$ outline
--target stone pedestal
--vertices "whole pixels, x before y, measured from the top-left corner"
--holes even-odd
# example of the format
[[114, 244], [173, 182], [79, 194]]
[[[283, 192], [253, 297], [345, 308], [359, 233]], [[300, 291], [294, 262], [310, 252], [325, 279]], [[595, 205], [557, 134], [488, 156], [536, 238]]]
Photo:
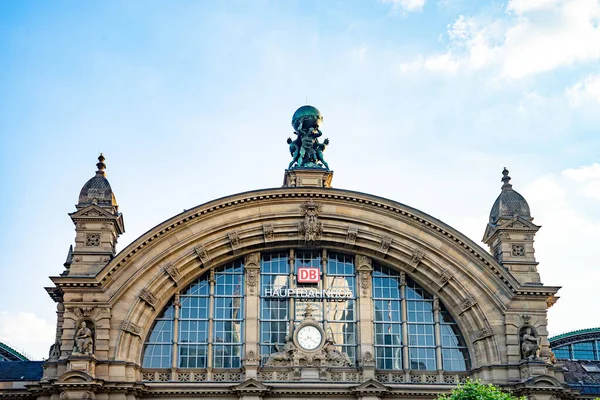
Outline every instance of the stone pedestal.
[[523, 382], [533, 377], [537, 376], [548, 375], [548, 365], [542, 360], [533, 360], [529, 361], [522, 361], [519, 365], [521, 381]]
[[329, 171], [324, 169], [316, 169], [294, 168], [285, 171], [283, 187], [311, 187], [326, 188], [331, 187], [331, 183], [333, 176], [333, 171]]
[[93, 355], [72, 355], [68, 357], [68, 364], [67, 371], [79, 371], [84, 372], [94, 378], [95, 376], [97, 360]]

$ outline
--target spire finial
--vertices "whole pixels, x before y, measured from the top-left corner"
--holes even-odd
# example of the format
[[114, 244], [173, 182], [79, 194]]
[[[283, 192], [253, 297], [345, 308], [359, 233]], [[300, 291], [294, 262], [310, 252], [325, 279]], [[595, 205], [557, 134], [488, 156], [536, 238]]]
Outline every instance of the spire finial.
[[502, 172], [503, 177], [501, 180], [503, 183], [502, 189], [508, 189], [512, 188], [512, 186], [509, 182], [511, 179], [509, 175], [508, 177], [509, 172], [505, 166]]
[[104, 163], [105, 159], [105, 158], [101, 152], [99, 158], [98, 156], [98, 161], [99, 161], [96, 165], [98, 169], [95, 173], [101, 175], [105, 176], [105, 172], [104, 169], [106, 168], [106, 164]]

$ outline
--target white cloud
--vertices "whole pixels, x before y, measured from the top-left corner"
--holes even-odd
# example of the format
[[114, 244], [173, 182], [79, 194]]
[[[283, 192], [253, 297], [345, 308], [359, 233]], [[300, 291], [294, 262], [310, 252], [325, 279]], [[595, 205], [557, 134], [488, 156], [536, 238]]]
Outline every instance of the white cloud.
[[566, 94], [570, 104], [575, 107], [579, 107], [588, 102], [596, 103], [600, 104], [600, 74], [595, 75], [591, 75], [567, 89]]
[[574, 181], [578, 182], [582, 182], [591, 180], [600, 179], [600, 164], [596, 163], [587, 166], [583, 166], [581, 167], [568, 169], [562, 172], [564, 176]]
[[494, 75], [507, 79], [518, 79], [578, 63], [589, 62], [600, 59], [600, 0], [510, 0], [503, 14], [493, 17], [480, 14], [471, 16], [460, 15], [448, 28], [447, 33], [450, 42], [447, 50], [441, 54], [426, 56], [426, 60], [444, 57], [454, 65], [468, 71], [486, 69], [490, 69]]
[[423, 69], [435, 72], [455, 73], [460, 66], [458, 61], [453, 58], [451, 54], [441, 54], [425, 58], [421, 55], [409, 61], [400, 64], [399, 69], [401, 73], [412, 73], [417, 72]]
[[407, 62], [404, 62], [400, 64], [399, 69], [401, 73], [411, 73], [416, 72], [422, 69], [424, 64], [423, 56], [419, 56], [414, 59]]
[[[596, 291], [597, 284], [600, 280], [600, 266], [595, 255], [598, 241], [600, 241], [600, 220], [586, 211], [586, 207], [582, 206], [589, 199], [588, 187], [592, 186], [595, 194], [600, 196], [600, 183], [597, 179], [600, 169], [600, 165], [594, 164], [584, 167], [566, 170], [558, 175], [547, 175], [537, 179], [523, 189], [522, 193], [528, 201], [536, 223], [543, 225], [536, 237], [536, 257], [540, 263], [538, 268], [543, 282], [548, 285], [559, 285], [563, 287], [558, 294], [561, 298], [557, 304], [550, 309], [549, 314], [550, 334], [554, 335], [566, 331], [600, 325], [600, 315], [590, 315], [587, 308], [597, 308], [600, 304]], [[583, 303], [590, 307], [580, 307]]]
[[4, 311], [0, 311], [0, 341], [5, 342], [11, 346], [14, 346], [16, 350], [21, 351], [37, 360], [47, 358], [50, 345], [54, 342], [55, 330], [54, 324], [49, 323], [45, 320], [38, 317], [34, 314], [25, 312], [11, 313]]
[[507, 9], [509, 11], [514, 11], [515, 13], [522, 14], [526, 12], [543, 10], [549, 8], [556, 7], [560, 2], [560, 0], [511, 0], [508, 2]]
[[584, 188], [583, 193], [586, 197], [593, 199], [600, 200], [600, 180], [599, 180], [588, 183]]
[[381, 0], [382, 3], [387, 4], [392, 4], [392, 11], [396, 11], [400, 10], [406, 12], [414, 12], [422, 10], [427, 0]]
[[426, 59], [423, 66], [428, 70], [432, 71], [449, 72], [455, 72], [459, 68], [459, 64], [451, 55], [447, 54], [443, 54], [431, 57]]
[[538, 15], [533, 15], [523, 12], [512, 27], [507, 30], [506, 39], [500, 48], [502, 54], [501, 61], [501, 75], [508, 78], [518, 78], [542, 72], [553, 70], [559, 67], [571, 65], [575, 63], [596, 60], [600, 58], [600, 31], [598, 27], [598, 21], [600, 17], [600, 3], [596, 0], [564, 0], [558, 6], [548, 9], [545, 13]]

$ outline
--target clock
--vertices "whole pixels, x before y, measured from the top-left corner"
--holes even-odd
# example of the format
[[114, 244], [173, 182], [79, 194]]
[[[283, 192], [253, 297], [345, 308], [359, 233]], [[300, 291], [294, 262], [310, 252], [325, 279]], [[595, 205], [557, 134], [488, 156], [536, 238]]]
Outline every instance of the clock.
[[306, 325], [299, 328], [296, 336], [297, 342], [300, 347], [305, 350], [310, 351], [317, 349], [322, 343], [323, 335], [320, 329], [313, 325]]

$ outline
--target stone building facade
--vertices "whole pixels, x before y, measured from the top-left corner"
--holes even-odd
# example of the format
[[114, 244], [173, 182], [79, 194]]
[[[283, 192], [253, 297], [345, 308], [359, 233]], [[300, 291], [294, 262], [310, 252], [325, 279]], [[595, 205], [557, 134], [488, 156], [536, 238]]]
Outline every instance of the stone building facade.
[[325, 398], [350, 399], [435, 398], [470, 377], [499, 385], [508, 390], [538, 400], [571, 398], [577, 393], [564, 384], [562, 369], [553, 363], [548, 341], [547, 310], [556, 300], [558, 288], [541, 284], [534, 253], [534, 237], [539, 227], [533, 224], [528, 204], [509, 184], [508, 170], [504, 172], [502, 191], [493, 207], [484, 236], [489, 252], [446, 224], [414, 208], [381, 197], [331, 187], [333, 172], [317, 168], [285, 170], [283, 187], [236, 194], [200, 205], [155, 226], [117, 254], [114, 247], [124, 230], [123, 218], [105, 173], [104, 157], [100, 156], [96, 175], [83, 186], [76, 209], [70, 216], [75, 226], [75, 241], [61, 274], [51, 278], [55, 286], [46, 289], [57, 305], [56, 340], [44, 365], [42, 378], [24, 385], [0, 387], [0, 398], [125, 400], [170, 398], [269, 399]]

